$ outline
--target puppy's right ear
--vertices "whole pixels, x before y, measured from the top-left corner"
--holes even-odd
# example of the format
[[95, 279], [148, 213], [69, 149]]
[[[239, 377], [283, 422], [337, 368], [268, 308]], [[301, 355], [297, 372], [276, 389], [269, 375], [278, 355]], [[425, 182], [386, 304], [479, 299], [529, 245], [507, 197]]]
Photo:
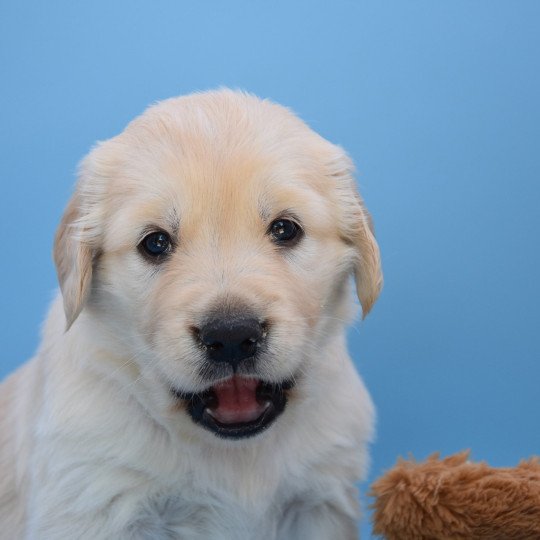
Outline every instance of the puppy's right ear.
[[80, 223], [82, 211], [82, 198], [78, 188], [69, 202], [55, 236], [53, 255], [63, 299], [64, 308], [66, 319], [66, 331], [69, 329], [80, 313], [88, 297], [91, 287], [93, 264], [95, 250], [80, 237]]

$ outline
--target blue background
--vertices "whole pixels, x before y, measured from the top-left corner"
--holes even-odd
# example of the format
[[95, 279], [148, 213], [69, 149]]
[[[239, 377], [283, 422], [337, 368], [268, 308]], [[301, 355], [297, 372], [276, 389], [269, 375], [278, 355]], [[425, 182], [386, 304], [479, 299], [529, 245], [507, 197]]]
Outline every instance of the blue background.
[[539, 0], [267, 1], [94, 0], [90, 2], [3, 0], [0, 5], [0, 153], [2, 256], [0, 279], [2, 286], [0, 377], [32, 355], [38, 342], [38, 329], [57, 284], [50, 251], [54, 230], [71, 191], [76, 164], [96, 140], [113, 136], [149, 104], [161, 98], [224, 85], [243, 88], [289, 106], [325, 137], [344, 146], [356, 162], [360, 187], [374, 218], [384, 261], [385, 289], [371, 316], [350, 333], [353, 354], [379, 409], [378, 437], [374, 446], [371, 480], [409, 451], [420, 459], [437, 450], [448, 453], [471, 447], [474, 459], [484, 459], [495, 465], [509, 465], [539, 451], [540, 321], [539, 303], [540, 167], [540, 4]]

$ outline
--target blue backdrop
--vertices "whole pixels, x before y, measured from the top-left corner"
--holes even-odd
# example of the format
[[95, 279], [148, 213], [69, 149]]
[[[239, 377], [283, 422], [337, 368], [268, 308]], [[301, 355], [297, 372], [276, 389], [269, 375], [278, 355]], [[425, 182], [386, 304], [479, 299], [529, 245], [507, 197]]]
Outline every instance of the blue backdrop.
[[57, 284], [50, 254], [53, 233], [73, 185], [75, 165], [95, 141], [113, 136], [154, 100], [222, 85], [248, 90], [290, 106], [325, 137], [345, 147], [356, 161], [360, 187], [374, 218], [383, 256], [386, 287], [371, 316], [350, 332], [352, 352], [379, 408], [378, 437], [374, 446], [371, 480], [409, 451], [421, 458], [436, 450], [448, 453], [471, 447], [474, 459], [484, 459], [496, 465], [509, 465], [539, 451], [540, 301], [540, 135], [540, 2], [536, 0], [407, 0], [261, 1], [95, 0], [91, 2], [3, 0], [0, 6], [0, 105], [2, 110], [0, 153], [2, 252], [0, 275], [2, 286], [0, 377], [30, 358], [38, 342], [38, 329]]

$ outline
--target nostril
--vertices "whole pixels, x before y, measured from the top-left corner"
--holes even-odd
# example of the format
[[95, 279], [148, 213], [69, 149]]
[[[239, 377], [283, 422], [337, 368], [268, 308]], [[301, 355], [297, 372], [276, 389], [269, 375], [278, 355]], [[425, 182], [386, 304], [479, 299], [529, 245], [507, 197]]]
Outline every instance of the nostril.
[[206, 331], [203, 326], [203, 331], [197, 327], [191, 325], [190, 330], [196, 341], [205, 349], [212, 351], [217, 351], [223, 348], [224, 344], [216, 339], [212, 331]]
[[244, 350], [247, 351], [255, 352], [256, 349], [259, 342], [259, 340], [253, 337], [251, 337], [243, 341], [241, 345]]

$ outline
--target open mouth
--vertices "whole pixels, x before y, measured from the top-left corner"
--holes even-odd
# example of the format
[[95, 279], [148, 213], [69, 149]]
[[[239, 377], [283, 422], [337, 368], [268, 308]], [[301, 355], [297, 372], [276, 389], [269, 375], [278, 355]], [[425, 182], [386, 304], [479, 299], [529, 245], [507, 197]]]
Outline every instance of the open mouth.
[[193, 393], [189, 394], [177, 392], [177, 397], [186, 401], [188, 412], [194, 422], [211, 431], [219, 437], [237, 439], [255, 436], [269, 427], [276, 418], [284, 411], [287, 401], [287, 391], [294, 385], [290, 380], [276, 384], [236, 375], [218, 383], [201, 393]]

